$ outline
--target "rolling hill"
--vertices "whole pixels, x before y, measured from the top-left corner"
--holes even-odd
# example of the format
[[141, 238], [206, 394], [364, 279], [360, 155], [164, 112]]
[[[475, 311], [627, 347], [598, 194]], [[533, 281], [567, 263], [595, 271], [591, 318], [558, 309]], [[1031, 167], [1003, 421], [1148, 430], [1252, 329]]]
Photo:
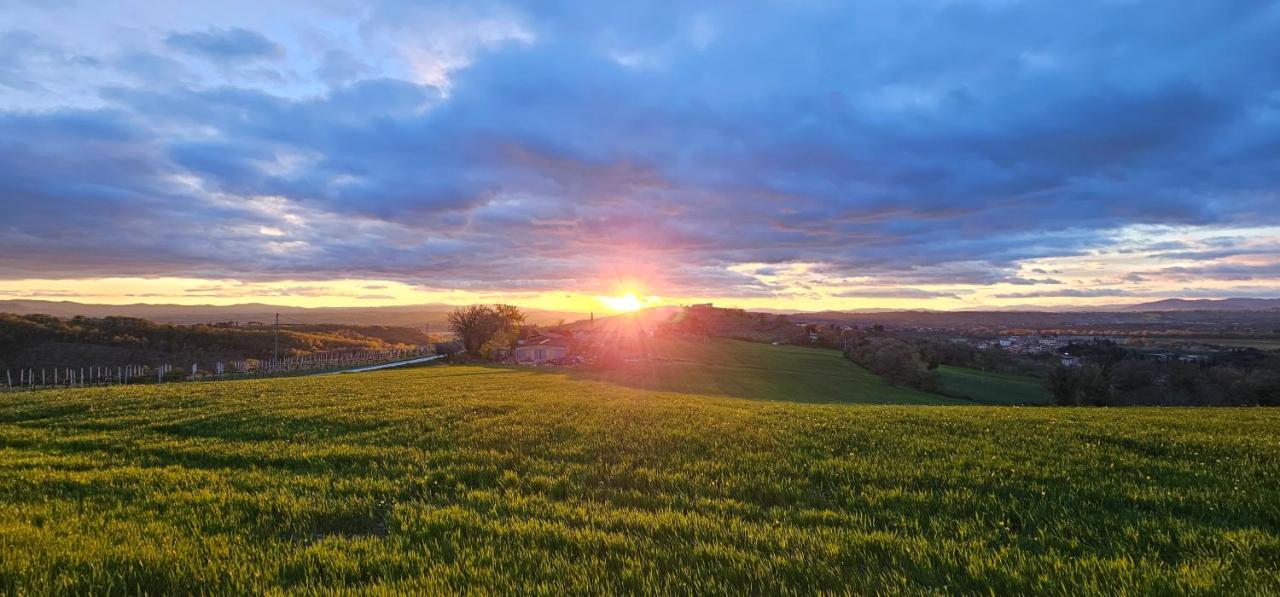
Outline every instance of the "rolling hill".
[[[0, 395], [0, 593], [390, 593], [747, 593], [1156, 594], [1268, 594], [1280, 592], [1274, 566], [1280, 538], [1280, 412], [1263, 409], [1104, 409], [859, 405], [905, 398], [843, 369], [827, 381], [808, 379], [828, 364], [814, 351], [727, 344], [675, 358], [656, 374], [614, 378], [573, 371], [456, 365], [344, 376], [100, 388]], [[776, 374], [757, 371], [761, 358], [778, 366]]]
[[778, 346], [731, 339], [705, 339], [651, 338], [644, 350], [648, 357], [631, 365], [602, 371], [570, 370], [554, 374], [647, 390], [736, 397], [760, 400], [823, 403], [915, 404], [961, 404], [965, 402], [904, 387], [895, 387], [843, 357], [839, 351], [796, 346]]
[[[20, 314], [43, 314], [61, 317], [100, 317], [117, 316], [142, 318], [161, 323], [187, 324], [206, 323], [234, 320], [243, 322], [252, 321], [269, 323], [278, 312], [284, 321], [305, 324], [337, 324], [398, 326], [417, 327], [429, 326], [435, 331], [443, 331], [447, 324], [447, 313], [455, 307], [447, 304], [406, 305], [379, 307], [328, 307], [306, 308], [253, 303], [232, 305], [186, 305], [141, 303], [120, 305], [91, 304], [66, 301], [54, 301], [15, 299], [0, 301], [0, 312]], [[548, 324], [563, 320], [582, 319], [586, 314], [581, 313], [528, 309], [523, 309], [533, 324]]]
[[939, 392], [948, 396], [970, 399], [980, 403], [1018, 405], [1043, 405], [1051, 403], [1052, 397], [1044, 381], [1027, 375], [1008, 374], [985, 371], [970, 368], [942, 365], [937, 370], [939, 378]]
[[1116, 309], [1124, 311], [1145, 311], [1149, 312], [1164, 311], [1263, 311], [1280, 309], [1280, 299], [1254, 298], [1196, 299], [1190, 299], [1172, 298], [1158, 301], [1127, 305]]

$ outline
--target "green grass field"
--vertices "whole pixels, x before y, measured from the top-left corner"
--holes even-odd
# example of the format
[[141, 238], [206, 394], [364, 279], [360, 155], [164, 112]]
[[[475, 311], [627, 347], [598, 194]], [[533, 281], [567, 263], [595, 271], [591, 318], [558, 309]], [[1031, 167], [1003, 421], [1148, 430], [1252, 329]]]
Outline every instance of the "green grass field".
[[[353, 375], [0, 395], [0, 594], [431, 592], [656, 592], [733, 594], [831, 591], [840, 592], [1048, 594], [1274, 594], [1280, 591], [1280, 411], [1261, 409], [1097, 409], [858, 405], [842, 394], [815, 404], [745, 395], [749, 384], [692, 377], [691, 387], [721, 384], [717, 394], [657, 391], [636, 379], [592, 379], [587, 374], [472, 366], [446, 366]], [[868, 379], [851, 374], [848, 383], [879, 391]], [[774, 388], [767, 396], [807, 398]], [[678, 385], [673, 375], [652, 385]]]
[[970, 399], [980, 403], [1013, 405], [1022, 404], [1028, 405], [1047, 404], [1051, 402], [1051, 397], [1044, 381], [1030, 376], [995, 373], [960, 367], [942, 365], [937, 368], [939, 379], [939, 391], [948, 396]]
[[880, 378], [855, 364], [835, 350], [792, 346], [779, 346], [735, 340], [716, 339], [706, 340], [654, 339], [645, 350], [656, 358], [605, 373], [586, 370], [569, 372], [575, 378], [602, 381], [641, 389], [727, 396], [755, 399], [815, 403], [935, 404], [962, 404], [966, 402], [908, 388], [891, 386]]

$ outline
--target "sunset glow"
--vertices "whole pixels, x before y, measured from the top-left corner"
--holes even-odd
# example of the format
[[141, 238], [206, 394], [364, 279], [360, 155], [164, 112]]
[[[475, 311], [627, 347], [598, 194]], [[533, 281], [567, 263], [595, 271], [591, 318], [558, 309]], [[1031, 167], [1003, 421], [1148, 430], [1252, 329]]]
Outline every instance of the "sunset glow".
[[0, 0], [0, 453], [8, 464], [0, 488], [1, 582], [9, 593], [416, 593], [1204, 593], [1277, 595], [1280, 428], [1280, 1], [811, 0], [591, 2], [412, 0]]
[[[0, 47], [0, 187], [0, 300], [189, 304], [261, 303], [312, 307], [494, 302], [569, 312], [631, 311], [662, 302], [809, 311], [897, 308], [940, 310], [1130, 304], [1165, 298], [1280, 297], [1280, 218], [1272, 142], [1280, 132], [1272, 75], [1277, 12], [1266, 3], [1205, 3], [1194, 11], [1166, 11], [1143, 2], [1109, 2], [1095, 11], [1065, 11], [1019, 2], [930, 3], [770, 3], [745, 11], [710, 4], [696, 10], [646, 3], [632, 13], [590, 3], [554, 10], [486, 2], [455, 11], [424, 2], [302, 2], [269, 12], [246, 0], [160, 10], [153, 1], [7, 3]], [[1204, 24], [1223, 38], [1192, 55], [1177, 33]], [[1151, 9], [1168, 34], [1125, 28]], [[1098, 36], [1045, 43], [1061, 31], [1096, 31]], [[940, 63], [935, 47], [974, 48]]]
[[637, 311], [643, 308], [655, 305], [661, 301], [655, 297], [646, 297], [642, 299], [638, 297], [633, 293], [627, 293], [620, 296], [600, 296], [596, 297], [600, 302], [613, 311], [625, 313]]

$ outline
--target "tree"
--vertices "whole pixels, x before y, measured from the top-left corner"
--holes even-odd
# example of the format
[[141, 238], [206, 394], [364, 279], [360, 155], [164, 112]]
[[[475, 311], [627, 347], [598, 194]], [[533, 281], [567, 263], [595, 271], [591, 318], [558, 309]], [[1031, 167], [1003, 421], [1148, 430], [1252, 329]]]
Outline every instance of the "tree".
[[1144, 391], [1155, 383], [1156, 376], [1159, 372], [1157, 364], [1151, 361], [1130, 358], [1117, 363], [1111, 370], [1111, 379], [1117, 391], [1121, 393], [1134, 393]]
[[892, 338], [871, 338], [852, 348], [849, 352], [850, 358], [872, 372], [884, 378], [892, 385], [903, 385], [929, 391], [936, 389], [937, 383], [937, 374], [930, 370], [915, 347], [905, 342]]
[[925, 343], [919, 350], [921, 358], [925, 361], [928, 370], [932, 371], [937, 369], [941, 365], [943, 356], [941, 351], [935, 343]]
[[1082, 404], [1101, 406], [1111, 404], [1111, 391], [1110, 382], [1104, 369], [1100, 365], [1088, 364], [1079, 369], [1080, 375], [1079, 389], [1081, 393]]
[[517, 306], [498, 304], [493, 306], [481, 305], [473, 305], [456, 308], [448, 314], [449, 327], [461, 341], [466, 351], [471, 355], [492, 358], [501, 349], [509, 348], [519, 334], [519, 325], [527, 319], [525, 315]]
[[1052, 370], [1047, 380], [1048, 387], [1057, 405], [1075, 405], [1077, 396], [1077, 380], [1070, 367], [1059, 365]]
[[1099, 406], [1111, 404], [1112, 400], [1110, 382], [1100, 366], [1091, 363], [1077, 368], [1059, 366], [1052, 370], [1048, 379], [1049, 389], [1056, 403], [1062, 405], [1094, 405]]
[[448, 320], [450, 328], [458, 338], [462, 341], [464, 349], [471, 354], [479, 354], [479, 349], [487, 339], [491, 332], [489, 328], [493, 320], [491, 307], [481, 305], [467, 305], [469, 306], [458, 307], [449, 313]]
[[495, 333], [501, 331], [505, 332], [511, 336], [513, 342], [519, 333], [519, 326], [526, 321], [526, 316], [517, 306], [502, 304], [497, 304], [493, 306], [494, 317], [496, 317], [495, 326]]

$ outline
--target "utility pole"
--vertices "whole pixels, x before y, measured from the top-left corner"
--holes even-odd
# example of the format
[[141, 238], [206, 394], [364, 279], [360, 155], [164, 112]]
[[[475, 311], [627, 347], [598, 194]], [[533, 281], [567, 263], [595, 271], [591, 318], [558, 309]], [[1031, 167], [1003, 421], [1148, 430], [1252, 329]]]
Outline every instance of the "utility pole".
[[272, 370], [274, 371], [278, 365], [278, 343], [279, 321], [279, 313], [275, 313], [275, 322], [273, 338], [274, 345], [273, 346]]

